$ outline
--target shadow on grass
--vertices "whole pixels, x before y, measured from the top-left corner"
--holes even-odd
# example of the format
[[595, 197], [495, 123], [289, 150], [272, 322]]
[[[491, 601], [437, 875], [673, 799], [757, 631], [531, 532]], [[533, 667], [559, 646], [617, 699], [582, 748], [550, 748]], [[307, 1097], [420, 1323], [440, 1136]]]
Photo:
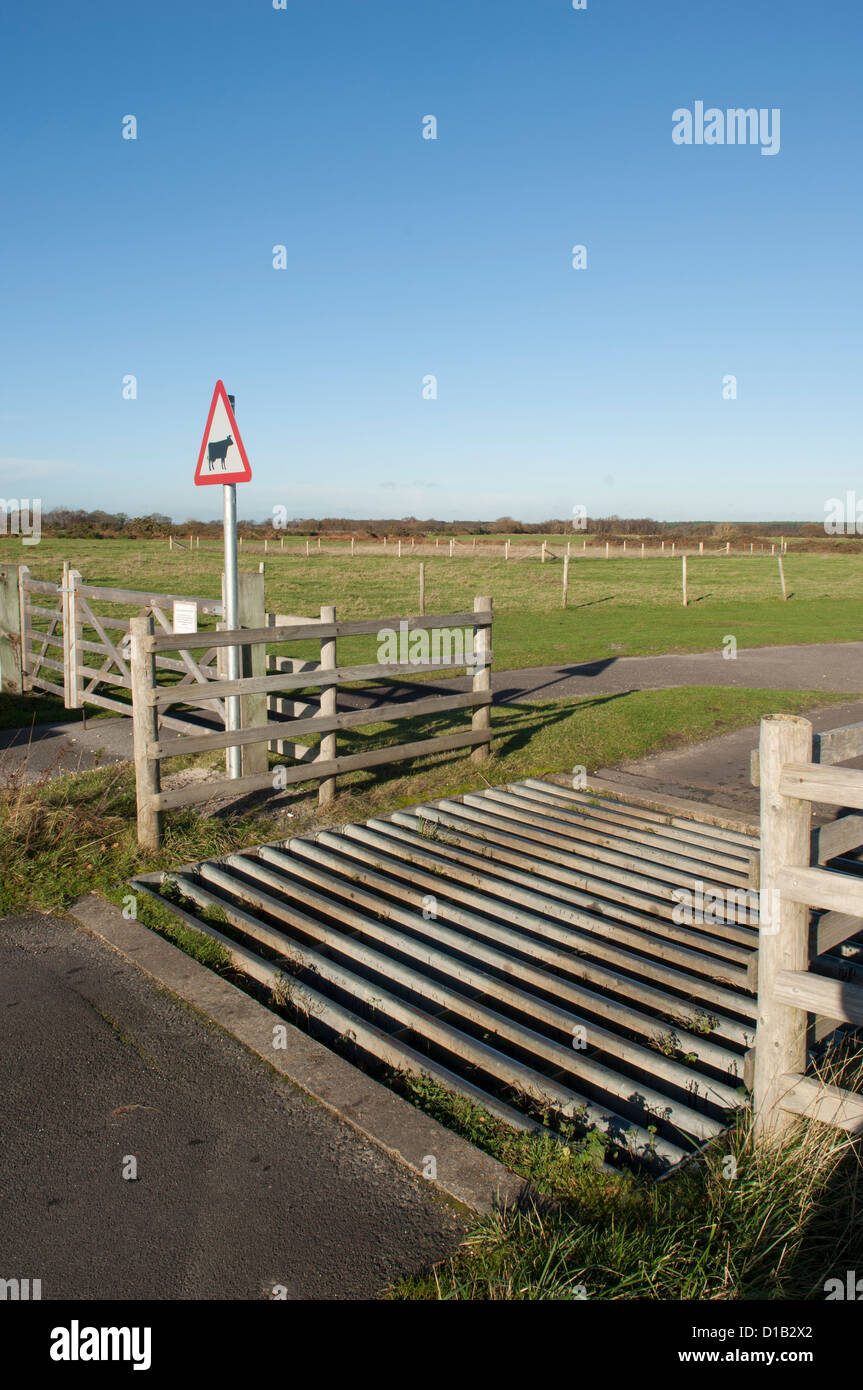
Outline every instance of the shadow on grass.
[[[435, 774], [463, 765], [466, 779], [474, 768], [477, 781], [507, 781], [506, 772], [500, 768], [500, 761], [526, 748], [537, 734], [572, 718], [573, 711], [570, 705], [552, 709], [525, 704], [520, 706], [510, 705], [496, 712], [492, 729], [492, 758], [488, 764], [473, 764], [469, 758], [470, 749], [459, 749], [395, 761], [391, 764], [346, 774], [340, 777], [340, 790], [359, 795], [397, 783], [411, 776], [434, 779]], [[468, 730], [471, 724], [465, 720], [456, 725], [451, 711], [355, 730], [345, 730], [339, 737], [339, 754], [344, 757]], [[242, 796], [215, 810], [212, 814], [222, 817], [272, 805], [272, 792], [268, 789]], [[632, 692], [621, 692], [580, 701], [579, 709], [585, 711], [606, 706], [626, 698]], [[447, 793], [420, 785], [416, 801]], [[295, 798], [308, 784], [300, 783], [289, 786], [287, 792]], [[272, 755], [271, 768], [284, 765], [284, 760]], [[493, 778], [487, 779], [482, 770], [487, 767]]]

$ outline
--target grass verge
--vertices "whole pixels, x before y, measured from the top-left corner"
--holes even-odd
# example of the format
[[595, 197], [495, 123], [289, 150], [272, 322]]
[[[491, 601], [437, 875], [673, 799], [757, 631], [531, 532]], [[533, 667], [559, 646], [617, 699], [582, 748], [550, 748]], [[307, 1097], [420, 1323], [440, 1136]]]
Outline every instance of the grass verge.
[[[590, 1144], [561, 1145], [547, 1138], [519, 1136], [458, 1098], [427, 1085], [424, 1106], [530, 1181], [535, 1196], [520, 1209], [478, 1220], [454, 1256], [423, 1277], [406, 1279], [388, 1292], [396, 1300], [753, 1300], [825, 1299], [825, 1282], [861, 1265], [863, 1245], [859, 1214], [863, 1190], [860, 1142], [829, 1127], [801, 1121], [781, 1147], [754, 1146], [749, 1111], [740, 1111], [734, 1127], [701, 1156], [659, 1183], [629, 1174], [611, 1175], [597, 1166]], [[825, 1080], [863, 1091], [863, 1055], [854, 1043], [828, 1055], [820, 1070]]]

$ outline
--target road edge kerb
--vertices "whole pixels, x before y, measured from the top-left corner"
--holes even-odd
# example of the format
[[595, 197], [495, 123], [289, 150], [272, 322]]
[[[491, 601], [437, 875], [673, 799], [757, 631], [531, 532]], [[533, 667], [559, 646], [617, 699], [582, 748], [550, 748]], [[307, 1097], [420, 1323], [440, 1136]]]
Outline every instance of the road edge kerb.
[[[330, 1111], [369, 1141], [448, 1198], [483, 1215], [518, 1202], [528, 1188], [526, 1183], [498, 1162], [409, 1103], [191, 957], [173, 943], [134, 920], [125, 919], [116, 905], [92, 892], [74, 901], [67, 911], [74, 920], [192, 1008], [240, 1042], [294, 1086]], [[287, 1048], [276, 1050], [272, 1045], [275, 1026], [286, 1028]], [[437, 1177], [431, 1180], [424, 1175], [424, 1160], [431, 1154], [436, 1159]]]

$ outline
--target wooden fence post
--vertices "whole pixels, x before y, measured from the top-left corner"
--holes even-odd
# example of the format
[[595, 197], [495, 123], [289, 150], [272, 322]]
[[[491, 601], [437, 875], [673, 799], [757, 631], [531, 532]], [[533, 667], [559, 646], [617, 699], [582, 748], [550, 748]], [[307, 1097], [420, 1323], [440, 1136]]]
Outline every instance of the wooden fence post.
[[10, 567], [0, 571], [0, 692], [7, 694], [22, 694], [21, 649], [21, 614], [19, 596], [19, 581], [17, 567]]
[[133, 708], [133, 727], [137, 809], [137, 835], [139, 847], [148, 850], [156, 850], [161, 846], [162, 826], [162, 814], [153, 804], [153, 799], [161, 790], [159, 760], [148, 756], [148, 744], [158, 741], [158, 710], [151, 700], [156, 684], [155, 654], [146, 649], [147, 639], [153, 635], [154, 627], [152, 615], [131, 618], [131, 677]]
[[[474, 627], [474, 659], [473, 691], [477, 693], [491, 691], [491, 670], [492, 654], [490, 638], [491, 630], [490, 623]], [[475, 708], [472, 717], [472, 727], [475, 732], [486, 732], [486, 740], [474, 748], [471, 756], [474, 762], [484, 762], [490, 757], [491, 725], [490, 706], [486, 704]], [[489, 595], [474, 598], [474, 612], [493, 610], [493, 600]]]
[[778, 557], [778, 561], [780, 578], [783, 600], [787, 600], [787, 595], [783, 564], [782, 556], [781, 553]]
[[419, 569], [419, 611], [420, 615], [424, 615], [425, 611], [425, 575], [424, 562], [420, 562]]
[[688, 602], [687, 587], [687, 559], [685, 554], [682, 558], [682, 602], [683, 606], [687, 606]]
[[562, 603], [562, 607], [566, 609], [567, 601], [568, 581], [569, 559], [568, 555], [564, 557], [563, 568]]
[[[335, 638], [321, 640], [320, 666], [328, 671], [337, 667], [337, 642]], [[320, 701], [320, 716], [328, 716], [337, 714], [337, 687], [333, 685], [321, 688]], [[337, 735], [335, 731], [321, 735], [318, 760], [323, 761], [334, 759], [337, 755]], [[319, 785], [318, 801], [320, 806], [328, 805], [333, 799], [336, 791], [336, 777], [330, 776], [322, 779]], [[320, 609], [321, 622], [336, 623], [336, 610], [334, 606], [322, 605]]]
[[81, 708], [80, 694], [82, 679], [78, 672], [79, 662], [83, 664], [81, 649], [81, 623], [79, 615], [77, 587], [81, 579], [81, 573], [69, 567], [68, 562], [63, 562], [63, 601], [62, 605], [63, 619], [64, 706], [69, 709]]
[[807, 1013], [774, 1000], [776, 974], [782, 970], [807, 970], [809, 955], [809, 907], [783, 898], [778, 888], [778, 878], [783, 868], [805, 866], [810, 863], [810, 803], [779, 793], [782, 766], [787, 763], [809, 763], [812, 759], [812, 723], [798, 716], [772, 715], [761, 720], [759, 753], [761, 854], [760, 859], [760, 920], [758, 962], [758, 1015], [755, 1050], [754, 1087], [755, 1135], [778, 1137], [793, 1123], [795, 1117], [781, 1109], [784, 1073], [804, 1073], [806, 1060]]
[[19, 617], [21, 645], [20, 649], [21, 687], [23, 694], [32, 691], [32, 680], [31, 675], [32, 663], [30, 618], [27, 611], [28, 597], [25, 588], [25, 584], [30, 575], [29, 567], [25, 565], [18, 565]]
[[[265, 578], [263, 573], [238, 573], [238, 621], [241, 628], [262, 628], [267, 625], [265, 599]], [[268, 699], [265, 693], [240, 697], [240, 728], [247, 728], [268, 723]], [[240, 647], [240, 678], [266, 675], [266, 646], [262, 643]], [[268, 769], [268, 748], [265, 742], [243, 745], [241, 749], [241, 770], [243, 776], [266, 773]]]

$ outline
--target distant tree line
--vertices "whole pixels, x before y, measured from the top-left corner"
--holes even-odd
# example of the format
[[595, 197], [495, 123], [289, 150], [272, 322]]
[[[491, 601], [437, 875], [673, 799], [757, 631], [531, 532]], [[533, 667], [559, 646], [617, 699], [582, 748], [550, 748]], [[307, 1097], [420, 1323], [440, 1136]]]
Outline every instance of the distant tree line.
[[[799, 522], [772, 520], [757, 522], [705, 521], [659, 521], [652, 518], [626, 518], [615, 515], [585, 519], [574, 526], [572, 519], [549, 519], [534, 523], [505, 516], [492, 521], [423, 519], [414, 517], [370, 519], [335, 517], [292, 519], [276, 530], [272, 519], [239, 521], [239, 534], [250, 539], [285, 535], [370, 538], [467, 534], [479, 536], [548, 534], [573, 536], [584, 533], [610, 540], [634, 537], [726, 541], [741, 541], [783, 534], [787, 539], [820, 540], [832, 548], [835, 539], [826, 537], [823, 522]], [[221, 536], [222, 521], [190, 518], [178, 523], [165, 514], [153, 513], [143, 516], [57, 507], [42, 515], [42, 534], [62, 538], [123, 538], [140, 539], [192, 533], [204, 537]], [[846, 537], [837, 540], [847, 544]]]

